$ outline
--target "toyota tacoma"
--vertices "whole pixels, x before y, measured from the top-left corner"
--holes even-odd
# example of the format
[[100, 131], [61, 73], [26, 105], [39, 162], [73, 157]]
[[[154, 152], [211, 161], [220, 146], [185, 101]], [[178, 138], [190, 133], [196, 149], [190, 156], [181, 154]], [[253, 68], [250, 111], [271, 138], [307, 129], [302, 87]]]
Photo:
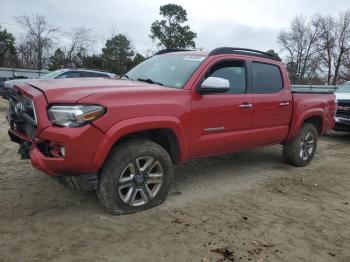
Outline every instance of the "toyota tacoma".
[[31, 80], [15, 84], [1, 93], [9, 102], [7, 118], [10, 127], [8, 133], [11, 140], [19, 144], [19, 152], [23, 159], [30, 159], [34, 167], [72, 187], [83, 190], [96, 190], [98, 198], [107, 211], [112, 214], [122, 214], [135, 212], [156, 206], [163, 202], [168, 194], [173, 176], [173, 165], [192, 159], [277, 144], [283, 145], [283, 154], [287, 163], [300, 167], [308, 165], [316, 151], [318, 137], [334, 127], [334, 117], [336, 108], [335, 95], [291, 91], [287, 72], [283, 65], [271, 54], [249, 49], [223, 47], [210, 52], [178, 50], [163, 50], [132, 69], [120, 79], [85, 78], [50, 80]]

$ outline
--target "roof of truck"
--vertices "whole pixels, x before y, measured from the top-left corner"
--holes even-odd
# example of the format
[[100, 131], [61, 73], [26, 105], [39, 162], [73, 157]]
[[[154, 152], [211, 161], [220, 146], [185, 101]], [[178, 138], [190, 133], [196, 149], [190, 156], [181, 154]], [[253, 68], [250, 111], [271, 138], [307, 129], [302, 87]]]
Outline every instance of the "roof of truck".
[[207, 51], [196, 50], [176, 49], [164, 49], [159, 51], [154, 55], [173, 54], [183, 54], [199, 56], [210, 56], [228, 54], [226, 55], [233, 54], [242, 55], [263, 58], [276, 61], [281, 61], [281, 60], [276, 53], [272, 52], [265, 52], [257, 50], [245, 48], [229, 47], [218, 47], [220, 48], [216, 48], [209, 52]]

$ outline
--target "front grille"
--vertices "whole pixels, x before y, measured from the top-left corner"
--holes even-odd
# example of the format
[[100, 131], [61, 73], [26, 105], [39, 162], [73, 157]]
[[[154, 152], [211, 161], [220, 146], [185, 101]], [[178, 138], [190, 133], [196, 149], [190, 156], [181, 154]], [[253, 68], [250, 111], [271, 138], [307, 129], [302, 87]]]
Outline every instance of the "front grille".
[[7, 114], [8, 119], [10, 123], [12, 129], [18, 130], [26, 133], [29, 137], [33, 138], [35, 134], [37, 123], [34, 105], [32, 100], [28, 97], [16, 93], [12, 94], [9, 100], [9, 108]]
[[21, 122], [24, 120], [30, 123], [35, 126], [37, 125], [35, 110], [33, 102], [31, 99], [25, 96], [19, 95], [12, 95], [9, 101], [9, 109], [14, 118], [19, 122]]
[[349, 118], [350, 120], [350, 101], [348, 100], [338, 100], [338, 106], [336, 114], [336, 117], [347, 118]]

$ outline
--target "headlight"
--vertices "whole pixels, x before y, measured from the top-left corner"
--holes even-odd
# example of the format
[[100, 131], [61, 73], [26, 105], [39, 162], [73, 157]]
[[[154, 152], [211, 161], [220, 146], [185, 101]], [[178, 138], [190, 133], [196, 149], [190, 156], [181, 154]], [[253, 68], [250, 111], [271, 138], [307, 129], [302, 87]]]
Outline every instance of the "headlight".
[[102, 106], [92, 105], [57, 105], [51, 106], [48, 110], [48, 115], [49, 119], [53, 124], [58, 126], [73, 127], [80, 127], [97, 119], [104, 114], [105, 110]]

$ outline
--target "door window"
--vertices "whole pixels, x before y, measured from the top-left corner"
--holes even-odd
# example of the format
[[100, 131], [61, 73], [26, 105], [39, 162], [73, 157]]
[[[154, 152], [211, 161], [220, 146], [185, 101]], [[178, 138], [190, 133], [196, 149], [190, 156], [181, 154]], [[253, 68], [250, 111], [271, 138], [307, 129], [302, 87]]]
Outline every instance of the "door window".
[[215, 65], [214, 66], [209, 72], [206, 76], [207, 77], [217, 77], [222, 78], [228, 80], [230, 84], [230, 88], [227, 92], [222, 94], [240, 94], [245, 93], [246, 87], [246, 77], [245, 62], [241, 61], [224, 61], [226, 62], [221, 62]]
[[258, 94], [267, 93], [274, 93], [280, 91], [283, 87], [283, 83], [281, 75], [281, 73], [278, 66], [270, 64], [255, 62], [252, 63], [253, 87], [253, 92]]

